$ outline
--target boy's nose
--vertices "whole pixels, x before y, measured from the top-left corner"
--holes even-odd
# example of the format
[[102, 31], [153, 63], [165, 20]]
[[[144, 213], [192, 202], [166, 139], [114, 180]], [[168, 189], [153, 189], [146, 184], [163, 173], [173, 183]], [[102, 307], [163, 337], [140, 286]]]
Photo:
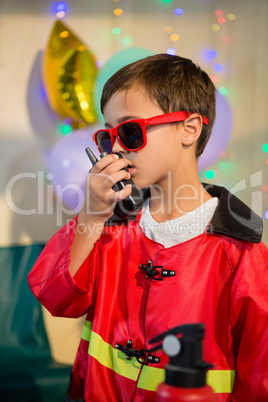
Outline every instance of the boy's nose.
[[113, 153], [126, 152], [126, 151], [121, 145], [118, 140], [119, 139], [116, 139], [113, 145], [112, 150]]

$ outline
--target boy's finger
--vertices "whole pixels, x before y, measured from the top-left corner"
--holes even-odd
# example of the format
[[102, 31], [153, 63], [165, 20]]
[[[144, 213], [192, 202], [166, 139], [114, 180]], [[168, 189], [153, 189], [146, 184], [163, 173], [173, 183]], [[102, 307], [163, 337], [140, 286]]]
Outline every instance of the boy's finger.
[[90, 171], [91, 173], [95, 173], [95, 174], [100, 172], [112, 163], [118, 160], [119, 159], [118, 155], [114, 154], [111, 154], [107, 155], [101, 159], [94, 165]]
[[[103, 182], [104, 186], [111, 187], [116, 183], [123, 180], [129, 180], [131, 177], [130, 173], [124, 170], [121, 170], [117, 171], [111, 175], [105, 175], [105, 181]], [[100, 174], [104, 174], [103, 172]]]
[[125, 188], [117, 192], [115, 192], [111, 193], [110, 198], [112, 202], [116, 204], [117, 202], [122, 200], [130, 195], [132, 191], [132, 188], [130, 184], [127, 184]]

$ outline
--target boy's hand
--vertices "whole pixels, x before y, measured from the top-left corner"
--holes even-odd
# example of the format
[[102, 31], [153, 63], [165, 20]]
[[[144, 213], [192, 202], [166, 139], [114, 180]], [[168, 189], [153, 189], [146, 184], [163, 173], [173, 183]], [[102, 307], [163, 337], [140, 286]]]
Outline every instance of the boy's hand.
[[117, 182], [128, 179], [131, 177], [129, 173], [122, 169], [127, 166], [126, 161], [113, 153], [102, 158], [93, 166], [88, 175], [85, 186], [85, 193], [83, 206], [79, 214], [80, 220], [86, 221], [85, 220], [104, 222], [113, 215], [114, 208], [117, 202], [125, 198], [131, 194], [131, 185], [127, 185], [123, 190], [116, 192], [111, 187]]

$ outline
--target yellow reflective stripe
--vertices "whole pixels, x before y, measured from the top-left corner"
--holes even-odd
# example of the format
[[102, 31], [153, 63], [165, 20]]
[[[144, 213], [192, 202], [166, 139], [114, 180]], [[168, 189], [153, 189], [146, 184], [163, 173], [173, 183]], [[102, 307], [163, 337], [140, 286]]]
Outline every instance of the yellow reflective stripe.
[[89, 341], [90, 339], [90, 337], [92, 329], [92, 322], [90, 322], [86, 320], [84, 326], [81, 337], [84, 340]]
[[[235, 370], [209, 370], [207, 374], [207, 384], [211, 386], [215, 393], [231, 393], [233, 386], [235, 374]], [[138, 388], [140, 388], [152, 391], [156, 390], [157, 386], [165, 380], [165, 371], [166, 370], [148, 366], [144, 366], [141, 373], [138, 383]]]
[[211, 386], [213, 389], [215, 393], [231, 393], [233, 388], [234, 381], [235, 375], [235, 370], [209, 370], [207, 374], [207, 384]]
[[[136, 381], [141, 370], [141, 366], [134, 357], [131, 361], [126, 361], [124, 353], [114, 348], [103, 340], [100, 335], [92, 331], [92, 323], [86, 320], [82, 334], [82, 339], [90, 342], [88, 350], [88, 354], [96, 359], [101, 364], [122, 376], [130, 379]], [[211, 386], [215, 393], [231, 393], [233, 386], [235, 374], [235, 370], [209, 370], [207, 374], [207, 384]], [[142, 368], [141, 374], [138, 381], [137, 387], [146, 390], [155, 391], [158, 385], [164, 381], [165, 377], [165, 370], [163, 369], [144, 365]]]
[[98, 360], [100, 364], [112, 370], [118, 374], [122, 376], [130, 379], [136, 381], [140, 372], [141, 366], [135, 358], [129, 361], [125, 359], [125, 354], [117, 349], [114, 348], [103, 340], [100, 335], [91, 330], [93, 324], [86, 320], [82, 335], [82, 339], [89, 341], [88, 354]]
[[155, 391], [158, 385], [163, 382], [165, 381], [165, 370], [163, 369], [152, 367], [145, 365], [144, 365], [138, 382], [137, 387], [143, 389], [151, 391]]

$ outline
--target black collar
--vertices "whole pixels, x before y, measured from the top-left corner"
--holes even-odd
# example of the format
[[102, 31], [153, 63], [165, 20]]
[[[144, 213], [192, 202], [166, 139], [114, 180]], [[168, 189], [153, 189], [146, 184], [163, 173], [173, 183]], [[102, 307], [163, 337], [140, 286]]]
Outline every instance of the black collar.
[[207, 233], [216, 234], [220, 234], [232, 237], [237, 239], [249, 241], [255, 243], [259, 243], [262, 237], [263, 225], [262, 219], [240, 200], [230, 192], [226, 188], [214, 185], [202, 183], [204, 187], [212, 197], [215, 197], [219, 198], [219, 202], [207, 231]]
[[[236, 239], [243, 240], [255, 243], [260, 243], [262, 236], [263, 224], [262, 219], [245, 204], [230, 192], [226, 188], [210, 184], [202, 183], [204, 187], [212, 197], [217, 197], [219, 200], [218, 205], [215, 211], [207, 231], [208, 234], [219, 234], [231, 237]], [[107, 226], [111, 226], [125, 223], [130, 220], [136, 220], [136, 217], [139, 211], [138, 211], [127, 218], [122, 220], [113, 215], [106, 223]], [[144, 199], [150, 198], [150, 192], [149, 188], [143, 189]]]

